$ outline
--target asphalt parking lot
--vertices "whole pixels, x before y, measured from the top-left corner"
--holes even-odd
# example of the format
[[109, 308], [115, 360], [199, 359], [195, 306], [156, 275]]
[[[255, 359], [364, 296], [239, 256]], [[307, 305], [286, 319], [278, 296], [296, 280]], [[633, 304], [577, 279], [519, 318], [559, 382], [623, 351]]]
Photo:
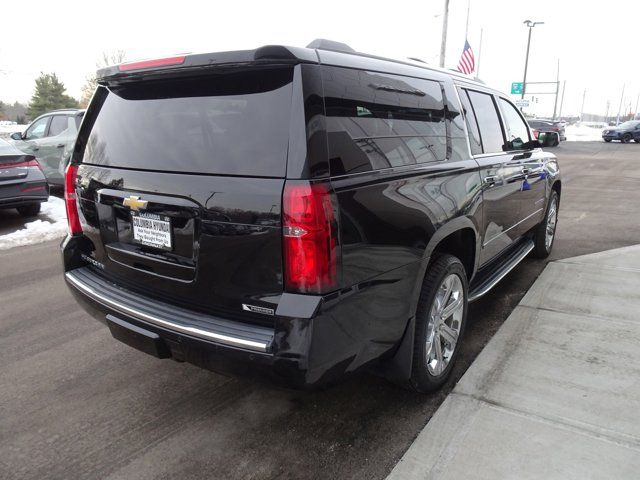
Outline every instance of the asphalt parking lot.
[[[406, 392], [366, 372], [329, 389], [314, 393], [293, 392], [217, 375], [186, 364], [151, 358], [113, 340], [106, 327], [85, 315], [70, 297], [62, 278], [57, 242], [48, 243], [0, 252], [0, 478], [384, 478], [474, 359], [544, 268], [544, 262], [526, 260], [488, 295], [471, 306], [470, 319], [460, 359], [448, 384], [439, 393], [426, 396]], [[552, 260], [640, 243], [640, 144], [606, 144], [602, 142], [564, 143], [554, 150], [560, 161], [564, 180], [557, 237]]]

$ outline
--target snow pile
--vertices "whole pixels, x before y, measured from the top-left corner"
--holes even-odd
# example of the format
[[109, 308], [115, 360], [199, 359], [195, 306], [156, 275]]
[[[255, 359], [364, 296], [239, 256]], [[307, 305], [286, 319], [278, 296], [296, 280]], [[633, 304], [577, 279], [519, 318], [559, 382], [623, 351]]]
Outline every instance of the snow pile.
[[566, 136], [568, 141], [602, 141], [602, 130], [604, 129], [599, 126], [591, 126], [583, 124], [570, 125], [565, 128]]
[[10, 124], [4, 124], [0, 123], [0, 137], [9, 137], [12, 133], [19, 132], [24, 132], [24, 131], [27, 127], [27, 125]]
[[56, 197], [50, 196], [48, 202], [42, 204], [42, 208], [38, 219], [25, 223], [25, 227], [12, 233], [0, 236], [0, 250], [4, 250], [19, 246], [30, 245], [60, 238], [66, 234], [67, 230], [67, 223], [65, 206], [63, 200]]

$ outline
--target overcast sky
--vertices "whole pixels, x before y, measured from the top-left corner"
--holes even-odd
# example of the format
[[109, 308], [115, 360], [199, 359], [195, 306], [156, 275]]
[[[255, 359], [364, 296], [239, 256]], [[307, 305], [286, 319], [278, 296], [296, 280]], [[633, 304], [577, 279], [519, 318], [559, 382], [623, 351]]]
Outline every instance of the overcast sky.
[[[121, 1], [99, 2], [92, 0], [60, 2], [33, 0], [28, 3], [28, 13], [12, 7], [3, 9], [0, 37], [0, 100], [28, 102], [33, 92], [34, 79], [40, 71], [57, 73], [71, 95], [79, 99], [83, 83], [104, 51], [125, 50], [129, 60], [187, 52], [200, 52], [255, 48], [267, 44], [304, 46], [315, 38], [329, 38], [347, 43], [358, 51], [397, 58], [418, 57], [438, 66], [444, 0], [401, 1], [379, 0], [269, 1], [209, 1], [149, 2]], [[469, 41], [480, 63], [480, 78], [497, 89], [508, 92], [511, 82], [522, 80], [528, 29], [522, 23], [528, 19], [546, 22], [533, 30], [528, 81], [556, 81], [556, 61], [560, 58], [560, 79], [568, 81], [562, 115], [579, 113], [585, 88], [586, 92], [585, 112], [604, 114], [607, 101], [611, 102], [610, 112], [617, 114], [623, 83], [627, 83], [624, 104], [635, 110], [640, 87], [639, 39], [640, 0], [619, 0], [611, 3], [571, 0], [471, 0]], [[464, 43], [467, 0], [451, 0], [446, 59], [446, 66], [452, 68], [457, 65]], [[540, 117], [553, 114], [553, 96], [542, 94], [534, 112]], [[481, 52], [479, 43], [481, 27], [484, 32]]]

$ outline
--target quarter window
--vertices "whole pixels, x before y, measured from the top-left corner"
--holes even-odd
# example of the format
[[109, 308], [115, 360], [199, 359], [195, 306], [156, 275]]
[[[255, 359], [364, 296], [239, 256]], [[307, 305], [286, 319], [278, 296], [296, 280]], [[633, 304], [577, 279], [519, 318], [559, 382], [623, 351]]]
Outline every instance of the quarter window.
[[495, 153], [503, 151], [504, 139], [499, 116], [495, 103], [491, 95], [471, 90], [469, 90], [468, 94], [476, 116], [481, 137], [484, 153]]
[[500, 98], [500, 104], [504, 115], [505, 125], [507, 133], [507, 141], [504, 147], [505, 151], [514, 150], [520, 150], [528, 148], [530, 139], [529, 134], [529, 128], [513, 105], [505, 99]]
[[391, 167], [445, 160], [447, 155], [447, 141], [444, 103], [441, 86], [435, 81], [334, 67], [324, 67], [323, 76], [329, 145], [331, 175], [337, 175], [355, 173]]

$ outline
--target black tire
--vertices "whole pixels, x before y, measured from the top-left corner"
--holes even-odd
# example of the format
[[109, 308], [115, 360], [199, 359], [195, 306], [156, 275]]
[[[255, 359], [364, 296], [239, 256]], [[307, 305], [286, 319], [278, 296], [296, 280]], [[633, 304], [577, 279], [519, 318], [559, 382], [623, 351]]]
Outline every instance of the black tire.
[[633, 140], [637, 143], [640, 143], [640, 138], [636, 138]]
[[610, 143], [612, 140], [613, 139], [609, 139], [605, 138], [604, 141], [608, 143]]
[[41, 209], [41, 204], [39, 203], [33, 203], [35, 204], [31, 204], [23, 206], [17, 207], [17, 209], [20, 215], [24, 217], [33, 217], [38, 215]]
[[[544, 219], [535, 229], [534, 234], [534, 239], [535, 247], [532, 253], [535, 258], [542, 259], [547, 258], [550, 254], [552, 250], [556, 235], [557, 222], [559, 205], [559, 196], [557, 192], [553, 190], [549, 199]], [[555, 218], [553, 221], [553, 233], [549, 244], [547, 240], [547, 229], [550, 215], [554, 214], [551, 210], [555, 208]]]
[[622, 143], [629, 143], [632, 139], [632, 135], [629, 133], [625, 133], [622, 138]]
[[[452, 369], [458, 354], [465, 327], [468, 307], [468, 284], [466, 271], [459, 259], [452, 255], [445, 254], [437, 256], [427, 270], [420, 295], [416, 316], [414, 350], [410, 386], [416, 391], [424, 393], [436, 390], [446, 381]], [[433, 304], [437, 298], [442, 299], [447, 287], [442, 285], [449, 278], [454, 284], [452, 290], [459, 295], [450, 294], [444, 306], [453, 308], [462, 295], [461, 306], [459, 304], [450, 316], [439, 322], [431, 317], [432, 309], [438, 310], [438, 306]], [[450, 331], [457, 328], [458, 332], [454, 346], [445, 339], [443, 323]], [[435, 355], [434, 351], [440, 351], [440, 357], [445, 359], [440, 363], [428, 360], [430, 353]], [[431, 348], [427, 347], [429, 338], [435, 341], [430, 342]], [[448, 360], [446, 360], [447, 352], [447, 345], [449, 349]], [[452, 276], [457, 277], [459, 283]], [[438, 322], [438, 327], [433, 323]]]

